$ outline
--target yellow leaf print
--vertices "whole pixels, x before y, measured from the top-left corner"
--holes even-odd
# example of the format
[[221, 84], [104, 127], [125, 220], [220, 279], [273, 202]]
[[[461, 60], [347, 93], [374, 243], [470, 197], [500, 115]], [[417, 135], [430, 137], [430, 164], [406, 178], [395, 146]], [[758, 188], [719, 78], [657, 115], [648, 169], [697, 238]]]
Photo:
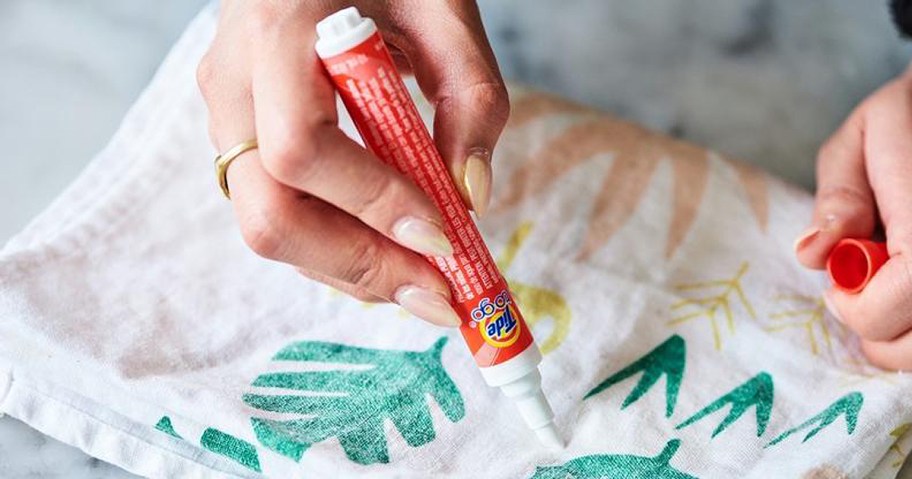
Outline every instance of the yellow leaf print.
[[[567, 335], [572, 317], [570, 309], [564, 298], [554, 291], [512, 280], [507, 278], [512, 293], [527, 323], [531, 327], [542, 321], [550, 318], [553, 323], [551, 334], [543, 341], [538, 341], [542, 353], [547, 354], [556, 349], [563, 341]], [[512, 234], [503, 253], [496, 263], [502, 272], [508, 270], [520, 248], [531, 231], [533, 226], [531, 222], [524, 222]]]
[[722, 343], [719, 321], [724, 320], [729, 332], [734, 333], [735, 325], [732, 307], [733, 299], [738, 301], [751, 318], [756, 319], [756, 315], [752, 306], [745, 296], [742, 286], [741, 281], [749, 267], [749, 262], [743, 262], [740, 268], [734, 277], [715, 281], [706, 281], [679, 285], [676, 289], [681, 292], [690, 292], [694, 291], [709, 294], [705, 296], [700, 296], [693, 298], [686, 298], [670, 306], [673, 311], [692, 309], [696, 311], [682, 313], [667, 323], [671, 326], [675, 326], [701, 318], [705, 318], [709, 322], [715, 349], [720, 350]]
[[776, 323], [765, 330], [775, 333], [796, 328], [802, 329], [805, 331], [810, 350], [813, 355], [818, 355], [824, 346], [828, 352], [832, 352], [832, 345], [830, 328], [825, 318], [825, 305], [822, 298], [799, 295], [781, 296], [775, 299], [781, 302], [787, 302], [791, 304], [789, 308], [769, 316]]
[[905, 461], [905, 460], [909, 455], [909, 451], [904, 449], [899, 445], [909, 431], [912, 430], [912, 422], [906, 423], [899, 426], [889, 433], [890, 435], [896, 439], [889, 451], [897, 456], [896, 461], [890, 465], [898, 469]]

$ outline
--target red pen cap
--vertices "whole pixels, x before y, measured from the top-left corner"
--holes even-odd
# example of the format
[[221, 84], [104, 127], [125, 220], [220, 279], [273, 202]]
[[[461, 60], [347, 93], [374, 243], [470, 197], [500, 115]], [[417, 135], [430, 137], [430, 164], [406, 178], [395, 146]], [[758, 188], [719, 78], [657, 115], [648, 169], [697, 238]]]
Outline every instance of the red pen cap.
[[861, 292], [881, 266], [886, 262], [889, 257], [885, 243], [859, 239], [843, 239], [837, 243], [830, 253], [827, 262], [827, 270], [832, 281], [835, 286], [846, 293], [855, 294]]

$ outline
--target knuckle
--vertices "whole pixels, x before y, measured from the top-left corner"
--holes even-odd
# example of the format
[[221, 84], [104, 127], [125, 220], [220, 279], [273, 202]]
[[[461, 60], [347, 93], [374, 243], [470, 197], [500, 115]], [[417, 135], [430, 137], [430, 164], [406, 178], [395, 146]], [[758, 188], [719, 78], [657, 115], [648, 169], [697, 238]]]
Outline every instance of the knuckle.
[[472, 101], [477, 105], [486, 113], [492, 122], [502, 125], [506, 123], [510, 113], [510, 105], [508, 92], [503, 82], [499, 80], [491, 80], [475, 84], [472, 88]]
[[845, 204], [863, 205], [869, 203], [869, 194], [856, 187], [844, 184], [836, 184], [834, 185], [825, 185], [818, 190], [818, 197], [820, 200], [838, 202]]
[[865, 357], [872, 365], [883, 368], [889, 369], [885, 363], [884, 365], [883, 359], [879, 353], [877, 348], [873, 347], [871, 343], [863, 339], [860, 343], [860, 348]]
[[855, 315], [846, 315], [844, 318], [846, 325], [859, 336], [864, 339], [869, 340], [876, 341], [884, 339], [883, 331], [873, 326], [871, 321], [866, 321], [865, 318], [860, 318]]
[[340, 273], [340, 279], [352, 285], [356, 288], [368, 291], [376, 289], [376, 285], [380, 283], [384, 274], [385, 267], [384, 264], [383, 249], [379, 240], [371, 239], [360, 247], [355, 249], [355, 253], [350, 257], [348, 262]]
[[267, 206], [255, 213], [250, 214], [243, 218], [240, 225], [242, 237], [250, 249], [258, 255], [267, 259], [281, 259], [286, 242], [275, 219], [276, 213]]
[[865, 356], [870, 364], [878, 368], [889, 371], [907, 371], [912, 368], [912, 360], [900, 360], [890, 357], [882, 357], [880, 354], [864, 351]]
[[847, 183], [834, 183], [830, 182], [822, 185], [817, 191], [815, 199], [815, 218], [819, 221], [831, 221], [838, 219], [831, 228], [846, 236], [868, 235], [875, 225], [876, 214], [873, 194], [865, 186], [851, 182]]
[[277, 2], [255, 2], [248, 14], [247, 26], [254, 35], [260, 34], [261, 35], [274, 30], [279, 24], [281, 20], [282, 10], [273, 4]]
[[865, 356], [871, 364], [881, 369], [890, 370], [907, 371], [912, 369], [912, 356], [904, 355], [889, 354], [885, 349], [891, 349], [899, 346], [873, 342], [861, 341], [861, 349]]
[[213, 53], [211, 51], [204, 54], [197, 67], [196, 72], [196, 80], [199, 88], [204, 97], [207, 97], [211, 95], [216, 84], [217, 68]]
[[847, 327], [861, 338], [865, 340], [874, 341], [880, 341], [886, 339], [885, 334], [887, 332], [868, 315], [864, 314], [857, 314], [857, 311], [848, 312], [842, 311], [842, 321]]
[[404, 197], [407, 196], [407, 188], [403, 182], [388, 176], [381, 180], [372, 182], [368, 188], [361, 193], [357, 203], [352, 210], [353, 215], [360, 218], [364, 218], [373, 216], [378, 213], [383, 213], [391, 211], [390, 205], [401, 204], [407, 204]]
[[319, 156], [317, 135], [314, 126], [298, 124], [276, 128], [272, 133], [270, 142], [262, 145], [261, 149], [264, 166], [273, 177], [284, 183], [293, 183], [306, 182], [308, 176], [313, 174]]

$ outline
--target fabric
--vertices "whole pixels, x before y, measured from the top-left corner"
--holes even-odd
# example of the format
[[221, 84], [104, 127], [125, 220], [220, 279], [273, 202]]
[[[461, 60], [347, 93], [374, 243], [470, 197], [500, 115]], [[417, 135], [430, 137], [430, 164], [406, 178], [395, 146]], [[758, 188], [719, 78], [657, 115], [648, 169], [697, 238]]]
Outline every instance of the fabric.
[[[242, 243], [230, 209], [214, 182], [204, 108], [194, 81], [195, 66], [214, 32], [214, 12], [206, 9], [190, 27], [111, 142], [74, 184], [0, 252], [0, 410], [106, 461], [151, 477], [327, 477], [359, 475], [374, 477], [809, 477], [894, 477], [910, 446], [912, 378], [870, 367], [859, 352], [854, 338], [824, 311], [822, 275], [804, 270], [793, 259], [791, 241], [809, 219], [812, 199], [803, 192], [721, 156], [546, 95], [512, 87], [513, 114], [496, 153], [494, 206], [480, 226], [544, 352], [543, 383], [569, 445], [558, 451], [543, 448], [525, 428], [509, 401], [484, 384], [457, 332], [440, 329], [411, 318], [392, 305], [367, 306], [297, 275], [290, 267], [256, 258]], [[428, 103], [418, 102], [427, 120], [432, 113]]]

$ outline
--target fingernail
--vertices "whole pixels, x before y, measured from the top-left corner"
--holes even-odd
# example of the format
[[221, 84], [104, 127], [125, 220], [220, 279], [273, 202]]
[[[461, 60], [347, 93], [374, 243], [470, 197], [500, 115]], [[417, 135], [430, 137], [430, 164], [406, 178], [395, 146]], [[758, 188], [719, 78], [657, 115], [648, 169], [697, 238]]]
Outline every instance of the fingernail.
[[394, 226], [392, 231], [395, 239], [405, 246], [413, 250], [423, 254], [435, 256], [449, 256], [453, 254], [453, 247], [441, 228], [435, 224], [429, 221], [413, 217], [407, 217], [398, 221]]
[[803, 249], [813, 242], [817, 238], [821, 231], [818, 227], [814, 226], [807, 229], [802, 234], [798, 236], [794, 243], [794, 250], [799, 251]]
[[826, 308], [835, 319], [842, 323], [843, 321], [831, 298], [831, 291], [826, 291], [823, 295], [824, 304]]
[[416, 286], [408, 285], [398, 288], [394, 296], [397, 303], [408, 312], [420, 318], [439, 326], [456, 327], [461, 325], [461, 321], [443, 294]]
[[483, 216], [489, 207], [492, 178], [492, 174], [490, 162], [486, 154], [479, 152], [470, 154], [466, 161], [464, 176], [464, 184], [468, 193], [472, 208], [479, 217]]

